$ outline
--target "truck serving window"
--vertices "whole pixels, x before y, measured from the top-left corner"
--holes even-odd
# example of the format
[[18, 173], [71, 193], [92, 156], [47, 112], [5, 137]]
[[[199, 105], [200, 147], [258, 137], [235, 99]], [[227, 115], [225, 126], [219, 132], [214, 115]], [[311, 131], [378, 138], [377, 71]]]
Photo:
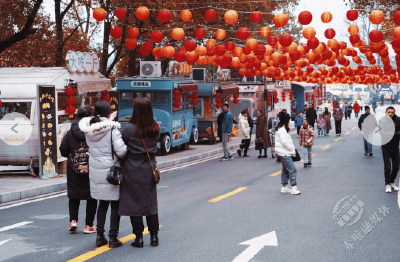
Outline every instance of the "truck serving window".
[[30, 121], [31, 110], [32, 102], [11, 102], [3, 101], [3, 104], [1, 108], [0, 106], [0, 120], [4, 118], [6, 114], [7, 115], [5, 119], [3, 120], [16, 121], [22, 121], [25, 119], [18, 119], [19, 116], [16, 116], [11, 113], [19, 113], [25, 115], [28, 119]]

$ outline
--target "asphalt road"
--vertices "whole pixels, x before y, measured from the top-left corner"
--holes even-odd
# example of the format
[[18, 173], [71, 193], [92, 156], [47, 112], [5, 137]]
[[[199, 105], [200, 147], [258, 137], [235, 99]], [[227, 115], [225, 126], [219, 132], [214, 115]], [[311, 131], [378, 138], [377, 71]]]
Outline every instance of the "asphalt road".
[[[379, 147], [373, 146], [374, 157], [364, 156], [361, 132], [356, 127], [356, 119], [344, 121], [342, 139], [335, 141], [338, 137], [332, 133], [327, 137], [316, 137], [313, 149], [313, 167], [305, 169], [300, 161], [296, 163], [298, 173], [297, 182], [301, 195], [280, 194], [280, 175], [269, 176], [281, 170], [281, 164], [270, 158], [257, 159], [258, 152], [253, 149], [249, 151], [251, 158], [239, 158], [235, 153], [233, 161], [219, 161], [215, 158], [172, 168], [164, 172], [158, 191], [159, 211], [161, 229], [159, 234], [160, 242], [159, 247], [150, 247], [149, 234], [144, 237], [145, 247], [141, 249], [130, 247], [130, 240], [122, 247], [106, 251], [94, 257], [89, 261], [158, 261], [163, 262], [188, 261], [232, 261], [250, 246], [240, 243], [260, 236], [275, 231], [278, 246], [265, 246], [260, 249], [250, 261], [398, 261], [400, 240], [398, 193], [385, 194], [382, 156]], [[83, 235], [85, 203], [81, 204], [79, 229], [77, 233], [69, 233], [68, 199], [64, 194], [50, 199], [8, 207], [10, 204], [0, 206], [0, 261], [68, 261], [95, 249], [95, 234]], [[353, 219], [361, 213], [359, 221], [353, 225], [340, 227], [333, 219], [333, 213], [336, 203], [347, 196], [356, 196], [364, 204], [362, 213], [359, 209]], [[130, 218], [122, 217], [119, 237], [131, 235]], [[246, 187], [242, 191], [215, 202], [208, 201], [242, 187]], [[371, 223], [370, 217], [375, 213], [380, 216], [380, 222]], [[364, 233], [362, 229], [364, 222], [369, 222], [373, 227]], [[13, 228], [5, 228], [25, 221], [32, 223]], [[297, 135], [292, 135], [297, 147], [298, 143]], [[386, 213], [382, 208], [382, 204], [390, 208]], [[346, 248], [345, 240], [351, 244]]]

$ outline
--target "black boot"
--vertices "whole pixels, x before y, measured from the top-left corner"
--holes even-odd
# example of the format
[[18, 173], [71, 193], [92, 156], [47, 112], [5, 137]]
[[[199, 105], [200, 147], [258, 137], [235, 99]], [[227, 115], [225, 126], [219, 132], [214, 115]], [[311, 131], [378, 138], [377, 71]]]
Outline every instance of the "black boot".
[[119, 241], [117, 237], [119, 235], [112, 234], [114, 235], [109, 235], [110, 238], [109, 245], [110, 248], [116, 248], [121, 246], [124, 244], [120, 241]]
[[136, 238], [134, 242], [131, 243], [131, 246], [141, 248], [143, 248], [143, 234], [136, 234]]
[[158, 232], [156, 231], [152, 232], [150, 232], [151, 238], [151, 245], [154, 246], [158, 246], [159, 244]]
[[96, 245], [97, 246], [99, 246], [97, 247], [102, 246], [108, 244], [108, 242], [104, 235], [104, 232], [98, 231], [97, 230]]

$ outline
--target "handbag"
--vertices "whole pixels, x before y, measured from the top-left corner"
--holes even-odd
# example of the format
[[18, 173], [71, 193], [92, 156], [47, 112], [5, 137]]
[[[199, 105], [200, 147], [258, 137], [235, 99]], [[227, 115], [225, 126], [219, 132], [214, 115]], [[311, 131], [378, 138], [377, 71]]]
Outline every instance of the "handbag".
[[255, 144], [263, 144], [263, 139], [260, 137], [259, 137], [255, 139]]
[[149, 159], [150, 164], [151, 164], [154, 180], [157, 185], [161, 180], [161, 172], [159, 168], [157, 166], [155, 170], [152, 164], [151, 159], [150, 157], [145, 143], [143, 137], [141, 137], [146, 151], [147, 155]]
[[112, 155], [112, 159], [114, 164], [110, 169], [107, 174], [106, 180], [111, 184], [114, 185], [120, 185], [122, 181], [123, 176], [122, 173], [122, 168], [120, 164], [120, 160], [118, 156], [119, 155], [116, 155], [118, 159], [117, 162], [114, 163], [114, 153], [115, 153], [113, 144], [112, 135], [113, 127], [111, 130], [111, 143]]
[[293, 163], [294, 162], [296, 162], [301, 160], [300, 154], [298, 152], [296, 148], [295, 150], [295, 156], [292, 156]]

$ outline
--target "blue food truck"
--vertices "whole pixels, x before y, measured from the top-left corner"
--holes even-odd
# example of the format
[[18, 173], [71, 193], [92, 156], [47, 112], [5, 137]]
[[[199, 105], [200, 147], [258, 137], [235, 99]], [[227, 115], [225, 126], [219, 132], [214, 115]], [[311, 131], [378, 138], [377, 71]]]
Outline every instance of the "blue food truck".
[[[189, 143], [194, 144], [198, 142], [198, 120], [193, 118], [193, 106], [191, 102], [191, 95], [199, 90], [197, 84], [192, 79], [172, 78], [117, 78], [116, 85], [120, 95], [118, 118], [123, 127], [129, 120], [133, 111], [133, 99], [141, 97], [146, 97], [151, 101], [155, 120], [161, 127], [161, 134], [158, 148], [160, 149], [162, 154], [166, 154], [170, 152], [172, 147], [182, 146], [187, 150]], [[176, 109], [173, 105], [173, 93], [177, 88], [180, 92], [180, 107]]]

